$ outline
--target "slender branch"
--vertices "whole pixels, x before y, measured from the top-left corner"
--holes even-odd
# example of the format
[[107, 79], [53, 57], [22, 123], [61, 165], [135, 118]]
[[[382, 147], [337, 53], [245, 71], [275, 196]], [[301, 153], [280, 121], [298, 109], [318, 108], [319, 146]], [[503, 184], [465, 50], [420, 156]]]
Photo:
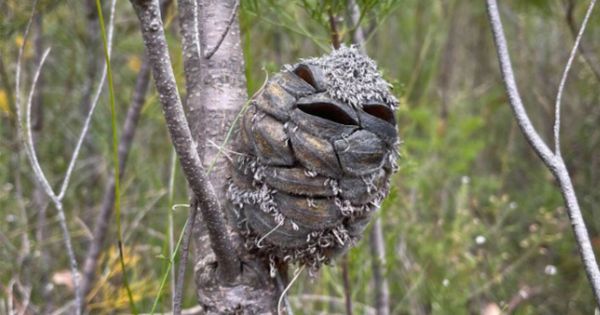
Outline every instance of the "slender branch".
[[[178, 15], [180, 27], [184, 68], [186, 89], [185, 104], [189, 112], [201, 111], [197, 114], [191, 112], [190, 116], [204, 117], [201, 99], [201, 64], [202, 48], [198, 26], [199, 20], [199, 10], [197, 0], [178, 0]], [[172, 276], [173, 285], [172, 304], [173, 314], [180, 315], [182, 306], [183, 290], [185, 280], [184, 276], [189, 252], [189, 243], [196, 220], [196, 215], [198, 207], [198, 202], [192, 197], [191, 208], [189, 215], [188, 224], [185, 228], [185, 233], [183, 240], [183, 245], [176, 278], [175, 273], [175, 268], [172, 268], [173, 275]], [[194, 128], [205, 128], [205, 124], [199, 123], [191, 126], [191, 132], [196, 136], [195, 140], [197, 145], [196, 151], [201, 159], [202, 158], [206, 141], [203, 130], [194, 130]], [[175, 164], [173, 160], [173, 167]]]
[[331, 36], [332, 46], [333, 44], [334, 49], [339, 49], [341, 44], [340, 41], [340, 37], [339, 32], [337, 28], [337, 23], [336, 18], [331, 8], [330, 10], [329, 8], [328, 13]]
[[188, 125], [179, 95], [174, 76], [169, 55], [157, 0], [130, 0], [139, 19], [143, 38], [152, 68], [155, 85], [160, 97], [167, 126], [185, 176], [190, 186], [200, 203], [202, 216], [205, 222], [210, 239], [211, 245], [218, 262], [221, 278], [227, 283], [232, 283], [240, 273], [240, 261], [226, 229], [226, 223], [214, 190], [204, 170]]
[[[595, 76], [600, 82], [600, 65], [593, 58], [593, 54], [592, 56], [583, 42], [579, 44], [579, 49], [581, 54]], [[578, 29], [575, 23], [574, 17], [575, 1], [573, 0], [569, 0], [567, 5], [565, 17], [571, 33], [574, 38], [576, 38], [578, 34]]]
[[[56, 196], [41, 168], [37, 158], [33, 144], [31, 125], [31, 112], [32, 102], [37, 82], [40, 76], [42, 68], [51, 49], [46, 49], [35, 72], [26, 107], [26, 126], [24, 127], [22, 122], [20, 104], [16, 103], [18, 125], [24, 145], [26, 154], [34, 171], [35, 178], [49, 196], [58, 212], [58, 216], [68, 257], [73, 278], [73, 283], [75, 294], [75, 298], [77, 306], [81, 305], [82, 298], [82, 294], [80, 289], [79, 278], [77, 263], [73, 249], [71, 240], [61, 199]], [[20, 72], [21, 63], [20, 65], [21, 56], [19, 56], [17, 66], [18, 72]], [[16, 95], [20, 94], [20, 90], [16, 90]], [[78, 307], [76, 314], [80, 314]], [[25, 39], [22, 46], [22, 48], [25, 44]], [[16, 85], [20, 88], [19, 84]]]
[[[70, 160], [68, 168], [61, 186], [59, 194], [55, 193], [45, 175], [39, 163], [33, 142], [31, 124], [31, 109], [37, 81], [40, 75], [41, 69], [49, 53], [49, 48], [43, 55], [35, 75], [27, 103], [26, 112], [26, 124], [24, 128], [22, 124], [20, 105], [20, 76], [22, 55], [25, 44], [25, 39], [19, 51], [16, 76], [16, 99], [17, 119], [19, 123], [19, 129], [24, 133], [22, 136], [27, 155], [34, 172], [35, 177], [44, 192], [50, 199], [57, 210], [60, 224], [62, 231], [73, 277], [75, 296], [75, 300], [76, 314], [80, 314], [83, 300], [83, 293], [81, 289], [77, 263], [71, 243], [71, 239], [67, 224], [62, 201], [65, 195], [73, 169], [78, 157], [82, 143], [90, 124], [92, 114], [99, 97], [104, 80], [104, 76], [99, 85], [96, 97], [91, 107], [85, 122], [77, 144]], [[115, 6], [116, 1], [113, 0], [111, 7], [111, 16], [109, 24], [109, 49], [112, 42], [112, 36]], [[24, 38], [26, 39], [31, 24], [30, 20], [25, 32]]]
[[[98, 86], [87, 115], [75, 148], [70, 161], [58, 195], [60, 199], [63, 199], [67, 190], [70, 178], [79, 155], [81, 147], [86, 136], [90, 125], [91, 125], [91, 120], [103, 88], [107, 73], [107, 65], [105, 62], [102, 73]], [[110, 57], [112, 50], [112, 46], [114, 27], [114, 19], [116, 3], [116, 0], [112, 0], [111, 3], [110, 14], [108, 26], [107, 43], [108, 56]]]
[[377, 311], [377, 315], [389, 315], [389, 289], [388, 282], [386, 278], [386, 269], [387, 265], [385, 243], [383, 235], [383, 230], [381, 217], [379, 215], [374, 221], [369, 237], [370, 243], [373, 276], [375, 295], [375, 308]]
[[[168, 188], [168, 203], [169, 207], [173, 204], [173, 198], [174, 192], [177, 161], [177, 157], [176, 153], [172, 150], [170, 162], [170, 168]], [[168, 235], [168, 240], [169, 258], [174, 256], [175, 247], [174, 230], [173, 209], [169, 208], [167, 214], [168, 219], [167, 223]], [[171, 268], [170, 282], [171, 292], [171, 306], [174, 310], [175, 300], [176, 280], [176, 276], [175, 269]]]
[[[48, 313], [54, 307], [53, 297], [49, 288], [48, 284], [50, 276], [50, 259], [47, 246], [38, 246], [39, 256], [39, 263], [41, 267], [41, 276], [36, 286], [41, 297], [41, 300], [45, 302], [40, 313]], [[35, 238], [38, 244], [41, 244], [46, 237], [47, 228], [46, 223], [49, 200], [37, 181], [35, 187], [32, 193], [32, 198], [34, 210], [37, 215]], [[44, 126], [44, 99], [43, 97], [44, 83], [43, 77], [41, 77], [37, 85], [32, 105], [33, 117], [33, 125], [32, 127], [34, 142], [37, 142]], [[43, 21], [44, 16], [42, 12], [36, 12], [33, 23], [34, 37], [35, 63], [38, 64], [42, 59], [44, 48]], [[16, 171], [15, 185], [18, 186], [20, 172]], [[19, 204], [23, 204], [22, 200]], [[23, 211], [24, 215], [27, 212]], [[27, 233], [22, 234], [27, 235]]]
[[353, 31], [352, 34], [352, 42], [357, 45], [362, 52], [366, 54], [365, 40], [365, 36], [364, 31], [360, 24], [362, 19], [363, 15], [359, 6], [355, 0], [349, 0], [348, 6], [350, 18], [350, 26]]
[[182, 244], [181, 252], [181, 256], [179, 262], [177, 273], [177, 278], [174, 297], [173, 300], [173, 315], [181, 315], [182, 311], [182, 307], [183, 291], [185, 280], [185, 275], [189, 251], [189, 246], [191, 239], [196, 221], [197, 210], [199, 205], [196, 201], [192, 206], [189, 215], [188, 223], [185, 228]]
[[[235, 20], [236, 15], [239, 5], [238, 0], [232, 9], [224, 29], [221, 33], [216, 43], [209, 53], [203, 58], [204, 54], [203, 50], [207, 44], [200, 39], [199, 24], [203, 22], [200, 16], [200, 7], [198, 1], [194, 0], [179, 0], [178, 5], [184, 63], [186, 88], [185, 105], [188, 110], [188, 117], [191, 123], [191, 132], [197, 145], [196, 150], [201, 160], [205, 159], [205, 149], [208, 135], [207, 126], [207, 112], [204, 99], [202, 68], [204, 63], [208, 63], [210, 58], [217, 52], [230, 30], [231, 26]], [[174, 294], [174, 312], [181, 308], [180, 296]], [[183, 287], [183, 276], [178, 278], [177, 288]], [[182, 255], [187, 255], [187, 249], [183, 249]], [[211, 173], [211, 168], [208, 168], [207, 173]], [[209, 230], [204, 229], [205, 232]]]
[[498, 55], [502, 75], [509, 99], [510, 104], [518, 124], [524, 134], [526, 139], [534, 149], [535, 153], [546, 163], [551, 163], [553, 159], [553, 153], [540, 137], [530, 120], [524, 108], [514, 76], [503, 29], [498, 11], [496, 0], [486, 0], [488, 9], [489, 19], [491, 24]]
[[[286, 310], [287, 315], [293, 315], [293, 310], [290, 304], [289, 299], [287, 294], [286, 285], [284, 284], [284, 280], [281, 274], [285, 274], [287, 279], [287, 271], [286, 269], [285, 273], [280, 270], [278, 270], [276, 274], [276, 281], [278, 289], [280, 292], [280, 297], [281, 303], [278, 302], [278, 306], [277, 309], [280, 314], [281, 308], [279, 304], [283, 304], [284, 308], [285, 312]], [[289, 286], [291, 285], [291, 281], [288, 285]]]
[[[29, 159], [35, 175], [37, 179], [41, 184], [46, 194], [52, 198], [56, 202], [61, 200], [54, 193], [50, 184], [42, 169], [38, 160], [33, 140], [31, 125], [31, 106], [33, 99], [34, 93], [41, 70], [42, 67], [50, 51], [50, 47], [44, 51], [41, 59], [35, 74], [27, 103], [25, 117], [25, 125], [24, 129], [25, 137], [24, 141], [26, 141], [25, 146], [27, 155]], [[17, 113], [20, 117], [20, 105], [17, 105]], [[19, 124], [21, 120], [19, 116]]]
[[[15, 109], [17, 113], [18, 123], [17, 125], [20, 126], [21, 122], [19, 118], [21, 107], [20, 109], [21, 104], [20, 95], [21, 91], [20, 86], [21, 67], [22, 59], [24, 54], [24, 50], [32, 23], [34, 14], [38, 4], [39, 0], [35, 0], [32, 7], [32, 11], [23, 35], [23, 42], [19, 48], [17, 60], [17, 63], [15, 77]], [[9, 84], [7, 79], [5, 83], [8, 88]], [[21, 132], [23, 128], [18, 128], [19, 132]]]
[[[189, 112], [188, 118], [192, 119], [195, 117], [202, 119], [203, 115], [204, 107], [201, 100], [201, 88], [202, 84], [201, 79], [201, 72], [202, 62], [201, 57], [203, 53], [203, 47], [201, 44], [198, 24], [199, 22], [199, 10], [197, 0], [178, 0], [178, 15], [180, 24], [183, 60], [184, 61], [186, 92], [185, 105]], [[202, 160], [206, 139], [204, 130], [205, 124], [201, 122], [190, 125], [192, 135], [196, 136], [197, 152]]]
[[342, 259], [341, 263], [342, 275], [344, 293], [345, 305], [346, 315], [353, 315], [352, 296], [352, 292], [351, 285], [349, 277], [349, 261], [348, 256], [349, 255], [345, 254]]
[[509, 98], [509, 103], [513, 111], [518, 124], [527, 140], [558, 181], [566, 206], [585, 271], [592, 288], [596, 303], [600, 306], [600, 272], [577, 199], [568, 171], [559, 151], [554, 155], [538, 134], [532, 125], [522, 103], [514, 77], [502, 24], [496, 0], [486, 0], [488, 15], [493, 34], [503, 79]]
[[[34, 115], [32, 129], [36, 133], [42, 130], [43, 126], [44, 109], [42, 106], [42, 92], [44, 84], [44, 80], [42, 76], [37, 84], [38, 88], [35, 93], [32, 105], [33, 117]], [[33, 41], [35, 49], [35, 62], [38, 63], [40, 62], [43, 50], [44, 43], [43, 36], [43, 15], [41, 12], [37, 12], [34, 18], [33, 24], [34, 32], [34, 37]]]
[[227, 24], [225, 30], [223, 31], [214, 47], [208, 50], [208, 51], [204, 57], [206, 59], [210, 59], [216, 52], [219, 48], [223, 42], [231, 27], [231, 26], [235, 20], [236, 15], [239, 7], [240, 6], [240, 2], [241, 1], [237, 0], [233, 8]]
[[554, 151], [555, 155], [559, 156], [561, 155], [560, 148], [560, 122], [561, 102], [565, 84], [574, 59], [578, 50], [580, 43], [582, 37], [588, 22], [590, 16], [592, 12], [596, 2], [596, 0], [592, 0], [589, 5], [587, 11], [576, 38], [562, 76], [560, 81], [556, 98], [555, 107], [554, 137], [554, 144], [555, 146]]

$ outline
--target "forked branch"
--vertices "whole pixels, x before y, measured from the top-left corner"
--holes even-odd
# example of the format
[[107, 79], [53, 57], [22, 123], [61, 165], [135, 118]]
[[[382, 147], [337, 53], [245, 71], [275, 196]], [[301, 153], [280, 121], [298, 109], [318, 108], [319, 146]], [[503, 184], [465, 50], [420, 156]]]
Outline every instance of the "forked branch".
[[171, 139], [186, 178], [201, 206], [200, 210], [210, 238], [211, 246], [217, 259], [221, 278], [227, 283], [232, 283], [240, 273], [240, 262], [226, 228], [226, 224], [221, 207], [216, 197], [215, 191], [208, 179], [199, 156], [185, 115], [176, 84], [168, 51], [159, 8], [158, 0], [130, 0], [139, 19], [143, 38], [151, 66], [155, 84], [160, 100]]
[[[590, 69], [599, 82], [600, 80], [600, 65], [592, 52], [582, 43], [579, 43], [579, 50], [585, 61], [588, 65]], [[566, 6], [566, 12], [565, 16], [568, 26], [573, 38], [577, 38], [578, 32], [577, 26], [575, 21], [574, 14], [576, 2], [575, 0], [569, 0]]]
[[561, 155], [560, 146], [560, 117], [562, 97], [567, 78], [576, 54], [579, 48], [583, 34], [594, 7], [596, 0], [592, 0], [589, 6], [576, 38], [562, 76], [559, 85], [555, 103], [555, 112], [554, 135], [555, 150], [554, 153], [559, 156]]
[[[600, 271], [593, 250], [570, 176], [560, 153], [558, 138], [559, 127], [555, 124], [555, 136], [556, 152], [552, 152], [534, 128], [525, 110], [516, 84], [507, 46], [503, 28], [496, 0], [486, 0], [489, 21], [491, 25], [502, 76], [509, 99], [509, 103], [513, 111], [518, 124], [526, 139], [555, 177], [560, 187], [572, 226], [585, 271], [592, 288], [596, 303], [600, 306]], [[592, 0], [579, 32], [578, 38], [580, 38], [596, 1]], [[571, 56], [565, 68], [563, 77], [565, 81], [572, 60]], [[560, 92], [556, 104], [557, 113], [559, 113], [560, 105]], [[577, 51], [578, 40], [577, 39], [571, 55]], [[561, 116], [556, 116], [558, 122]], [[561, 80], [561, 89], [564, 84]]]
[[[32, 85], [26, 105], [25, 120], [25, 126], [23, 126], [23, 119], [21, 111], [21, 103], [20, 99], [21, 89], [20, 84], [21, 64], [24, 48], [31, 23], [31, 18], [30, 18], [19, 53], [16, 70], [16, 86], [15, 101], [19, 133], [24, 145], [26, 154], [33, 170], [35, 179], [54, 205], [57, 211], [60, 225], [62, 231], [73, 279], [73, 283], [75, 294], [75, 313], [80, 315], [83, 298], [83, 293], [81, 289], [78, 266], [73, 248], [62, 201], [64, 199], [75, 164], [77, 162], [83, 140], [87, 134], [93, 113], [98, 101], [99, 96], [101, 92], [106, 72], [106, 67], [98, 88], [96, 96], [90, 107], [76, 146], [71, 156], [68, 167], [58, 193], [53, 189], [44, 173], [38, 160], [32, 136], [31, 119], [31, 111], [33, 96], [36, 90], [36, 84], [41, 72], [42, 67], [50, 50], [48, 48], [41, 59], [35, 74]], [[110, 51], [112, 41], [113, 25], [116, 0], [111, 1], [111, 14], [109, 24], [109, 29], [108, 50]], [[34, 10], [38, 2], [37, 1], [33, 4]]]

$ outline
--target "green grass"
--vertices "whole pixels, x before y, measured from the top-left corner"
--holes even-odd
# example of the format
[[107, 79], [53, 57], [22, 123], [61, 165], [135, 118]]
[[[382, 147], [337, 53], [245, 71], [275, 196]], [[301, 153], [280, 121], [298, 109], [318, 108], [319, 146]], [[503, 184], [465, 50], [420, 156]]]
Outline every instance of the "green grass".
[[117, 234], [119, 255], [119, 259], [123, 276], [123, 284], [126, 290], [129, 301], [130, 311], [134, 314], [138, 314], [129, 283], [123, 255], [123, 242], [121, 220], [121, 203], [120, 180], [120, 174], [118, 150], [119, 142], [117, 123], [115, 99], [115, 94], [112, 70], [104, 19], [102, 11], [102, 6], [100, 0], [96, 0], [96, 6], [100, 24], [102, 37], [104, 54], [107, 70], [107, 76], [109, 92], [111, 119], [112, 141], [112, 149], [113, 167], [115, 187], [115, 216], [117, 228]]

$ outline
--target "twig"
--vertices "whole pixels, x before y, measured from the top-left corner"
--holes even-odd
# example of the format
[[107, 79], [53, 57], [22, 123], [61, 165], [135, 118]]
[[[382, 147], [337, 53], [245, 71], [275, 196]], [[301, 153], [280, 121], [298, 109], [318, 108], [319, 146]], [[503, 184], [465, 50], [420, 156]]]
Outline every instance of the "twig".
[[[20, 212], [20, 216], [21, 222], [18, 223], [24, 227], [29, 226], [28, 219], [27, 211], [22, 191], [21, 179], [21, 175], [18, 170], [15, 174], [14, 185], [17, 202]], [[21, 235], [21, 250], [17, 256], [17, 264], [20, 265], [27, 259], [31, 253], [31, 244], [27, 230]], [[16, 156], [15, 161], [15, 166], [17, 170], [20, 169], [20, 161], [22, 156], [20, 150]]]
[[352, 297], [352, 293], [350, 281], [349, 276], [349, 266], [348, 255], [344, 254], [342, 258], [341, 265], [343, 285], [345, 302], [346, 315], [353, 315]]
[[221, 277], [225, 283], [232, 283], [240, 273], [240, 261], [227, 231], [225, 220], [214, 190], [205, 173], [188, 125], [175, 81], [159, 11], [157, 0], [130, 0], [139, 19], [143, 38], [152, 68], [155, 85], [160, 97], [167, 126], [185, 176], [192, 190], [199, 200], [203, 218], [210, 238], [211, 246], [216, 256]]
[[389, 314], [389, 289], [385, 271], [387, 266], [386, 257], [385, 242], [383, 236], [383, 231], [381, 217], [378, 216], [374, 221], [369, 237], [370, 243], [373, 276], [375, 295], [375, 307], [377, 311], [377, 315], [385, 315]]
[[[518, 124], [527, 140], [544, 163], [553, 174], [558, 182], [564, 199], [586, 274], [591, 285], [596, 302], [600, 306], [600, 272], [577, 199], [567, 168], [560, 154], [554, 154], [541, 138], [533, 126], [525, 110], [516, 84], [508, 51], [502, 23], [500, 17], [496, 0], [486, 0], [488, 15], [492, 29], [502, 75], [509, 99], [509, 103], [513, 111]], [[591, 7], [595, 0], [590, 3]]]
[[[600, 66], [593, 57], [588, 50], [584, 44], [585, 43], [579, 43], [579, 50], [585, 61], [588, 65], [595, 76], [600, 82]], [[574, 38], [576, 38], [578, 34], [577, 27], [575, 23], [574, 17], [575, 1], [569, 0], [567, 5], [565, 17], [571, 33]]]
[[20, 310], [17, 315], [20, 315], [29, 314], [30, 311], [29, 311], [31, 299], [31, 292], [32, 290], [30, 286], [26, 286], [21, 283], [18, 279], [16, 279], [15, 284], [20, 294], [24, 300], [24, 301], [20, 303]]
[[[168, 219], [167, 225], [168, 235], [168, 239], [169, 257], [173, 257], [173, 254], [175, 250], [174, 229], [174, 222], [173, 217], [174, 209], [170, 208], [173, 203], [173, 198], [174, 192], [176, 171], [177, 161], [177, 156], [173, 149], [171, 155], [170, 170], [168, 188], [168, 211], [167, 215]], [[171, 275], [170, 280], [172, 309], [176, 308], [175, 307], [175, 299], [176, 281], [176, 277], [175, 268], [170, 268]]]
[[[157, 292], [151, 309], [151, 313], [155, 313], [154, 312], [158, 306], [159, 301], [162, 294], [163, 289], [169, 277], [169, 272], [175, 267], [173, 266], [183, 240], [187, 225], [191, 223], [186, 218], [183, 231], [179, 235], [176, 246], [175, 245], [174, 250], [169, 253], [169, 257], [165, 273], [164, 273]], [[190, 205], [184, 204], [176, 204], [171, 207], [171, 211], [175, 211], [176, 207], [185, 207], [189, 209]]]
[[[303, 266], [296, 270], [294, 275], [290, 282], [287, 285], [281, 292], [278, 300], [277, 307], [277, 315], [281, 315], [282, 305], [282, 304], [285, 300], [285, 310], [288, 315], [293, 315], [293, 312], [289, 304], [289, 302], [287, 298], [287, 293], [303, 271], [305, 267], [306, 266]], [[278, 274], [279, 283], [281, 284], [282, 283], [280, 274]]]
[[554, 154], [558, 156], [562, 155], [561, 154], [560, 147], [560, 120], [561, 104], [564, 87], [575, 56], [578, 50], [579, 45], [587, 24], [590, 16], [593, 10], [596, 0], [591, 0], [580, 29], [577, 35], [575, 42], [573, 46], [562, 76], [560, 81], [556, 98], [555, 107], [554, 137], [554, 145], [555, 143]]
[[235, 20], [236, 15], [240, 4], [240, 0], [237, 0], [233, 8], [229, 19], [225, 29], [224, 30], [220, 36], [215, 46], [208, 50], [208, 51], [204, 56], [205, 59], [209, 59], [216, 53], [223, 42], [231, 27], [231, 26]]
[[173, 300], [173, 315], [181, 315], [182, 309], [183, 290], [185, 282], [185, 275], [189, 251], [189, 246], [193, 232], [198, 208], [198, 202], [194, 202], [190, 210], [188, 223], [185, 228], [182, 244], [181, 252], [181, 256], [179, 262], [177, 273], [177, 279], [175, 288], [175, 292]]
[[[56, 194], [49, 183], [39, 163], [33, 142], [31, 128], [31, 107], [37, 81], [40, 75], [42, 66], [46, 59], [49, 52], [49, 48], [44, 54], [37, 69], [29, 96], [26, 109], [26, 126], [24, 127], [22, 123], [20, 104], [20, 76], [22, 55], [31, 23], [31, 18], [24, 34], [24, 41], [20, 48], [17, 64], [16, 77], [16, 104], [17, 118], [22, 140], [24, 144], [28, 158], [33, 169], [35, 177], [38, 183], [57, 209], [59, 221], [62, 231], [73, 277], [73, 282], [75, 294], [75, 300], [76, 314], [80, 314], [83, 300], [83, 293], [81, 289], [77, 263], [71, 243], [71, 239], [67, 224], [62, 202], [69, 183], [69, 179], [71, 175], [79, 154], [81, 145], [89, 127], [94, 108], [97, 103], [103, 82], [104, 76], [100, 83], [96, 97], [91, 107], [85, 122], [77, 144], [70, 161], [68, 168], [61, 186], [59, 194]], [[112, 36], [114, 16], [115, 0], [113, 0], [111, 8], [111, 16], [109, 24], [109, 48], [112, 41]], [[34, 9], [37, 4], [37, 0], [34, 5]]]
[[290, 304], [287, 293], [284, 295], [285, 290], [286, 286], [283, 279], [282, 274], [286, 274], [286, 282], [287, 280], [287, 270], [283, 271], [281, 270], [277, 270], [276, 275], [276, 282], [278, 289], [280, 293], [280, 297], [282, 300], [282, 304], [284, 305], [287, 315], [293, 315], [293, 311]]
[[[105, 63], [95, 96], [94, 97], [84, 123], [83, 127], [69, 163], [65, 176], [63, 180], [59, 194], [59, 198], [63, 199], [69, 184], [70, 178], [79, 155], [82, 144], [87, 134], [95, 108], [98, 103], [107, 74], [107, 65]], [[116, 3], [116, 0], [111, 0], [111, 6], [107, 37], [108, 47], [107, 46], [109, 57], [112, 51], [112, 43], [114, 27], [114, 19]]]
[[364, 16], [359, 6], [355, 0], [349, 0], [348, 6], [350, 18], [351, 28], [353, 30], [352, 35], [352, 42], [357, 45], [358, 45], [360, 50], [366, 55], [365, 37], [363, 29], [361, 26], [361, 20]]
[[331, 40], [334, 49], [339, 49], [340, 47], [340, 36], [337, 27], [337, 23], [335, 15], [334, 16], [333, 12], [331, 8], [328, 10], [329, 24], [330, 24]]
[[[43, 66], [51, 49], [46, 49], [35, 72], [26, 108], [26, 127], [23, 126], [21, 116], [20, 103], [17, 101], [17, 117], [18, 123], [26, 153], [34, 172], [35, 177], [51, 200], [57, 209], [60, 226], [63, 232], [63, 236], [73, 278], [73, 282], [76, 300], [76, 305], [81, 305], [82, 297], [79, 281], [79, 277], [77, 263], [73, 249], [64, 211], [61, 199], [56, 196], [42, 170], [38, 161], [33, 144], [31, 125], [31, 105], [35, 89]], [[20, 72], [20, 66], [21, 56], [19, 56], [17, 66], [18, 72]], [[19, 89], [15, 94], [20, 94]], [[22, 48], [25, 44], [25, 39], [22, 46]], [[76, 314], [80, 314], [78, 309]], [[16, 85], [20, 88], [19, 84]]]
[[[32, 105], [34, 116], [32, 130], [38, 132], [42, 130], [43, 126], [44, 109], [42, 106], [42, 92], [44, 84], [43, 76], [38, 81], [38, 88], [35, 93], [33, 100]], [[39, 64], [44, 49], [43, 30], [43, 21], [41, 12], [37, 12], [34, 17], [33, 25], [34, 31], [34, 40], [33, 38], [35, 53], [35, 62]]]
[[[201, 72], [202, 62], [201, 57], [203, 53], [203, 48], [201, 44], [199, 30], [199, 8], [196, 0], [178, 0], [178, 16], [180, 24], [182, 51], [184, 63], [184, 69], [186, 89], [185, 105], [190, 113], [188, 119], [194, 119], [197, 115], [199, 118], [203, 117], [202, 113], [193, 113], [196, 111], [203, 112], [203, 108], [201, 100], [201, 90], [202, 80]], [[205, 124], [200, 123], [190, 125], [192, 134], [197, 144], [197, 152], [202, 160], [206, 140], [204, 127], [206, 128]]]
[[16, 281], [13, 277], [9, 282], [6, 289], [6, 293], [8, 305], [7, 304], [8, 313], [9, 315], [13, 315], [14, 313], [13, 306], [14, 298], [13, 294], [14, 286]]

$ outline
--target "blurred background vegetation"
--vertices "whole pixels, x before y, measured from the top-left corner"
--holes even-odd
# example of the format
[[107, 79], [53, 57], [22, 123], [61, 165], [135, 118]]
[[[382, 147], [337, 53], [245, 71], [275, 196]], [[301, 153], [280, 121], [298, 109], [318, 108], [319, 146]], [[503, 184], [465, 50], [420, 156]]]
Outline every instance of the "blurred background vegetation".
[[[392, 191], [379, 214], [383, 219], [387, 251], [387, 270], [393, 314], [500, 314], [493, 310], [518, 314], [593, 314], [594, 302], [583, 271], [562, 200], [554, 180], [524, 140], [512, 116], [501, 81], [483, 1], [439, 0], [358, 0], [362, 12], [361, 25], [367, 35], [367, 52], [376, 60], [399, 98], [398, 125], [403, 141], [399, 173], [394, 177]], [[37, 187], [18, 140], [15, 127], [14, 78], [17, 53], [33, 1], [0, 0], [0, 273], [0, 314], [9, 304], [29, 301], [38, 314], [59, 309], [72, 299], [72, 283], [55, 210]], [[34, 136], [40, 161], [52, 184], [61, 182], [103, 63], [102, 46], [94, 1], [41, 0], [31, 39], [25, 48], [24, 85], [28, 88], [42, 47], [53, 47], [43, 74], [38, 110], [34, 112]], [[168, 215], [173, 211], [176, 238], [188, 214], [185, 208], [172, 209], [173, 204], [187, 203], [187, 188], [181, 173], [171, 174], [172, 151], [154, 88], [147, 98], [121, 188], [126, 262], [137, 308], [149, 312], [168, 263]], [[568, 21], [568, 5], [576, 25], [582, 20], [587, 1], [553, 0], [510, 0], [500, 4], [518, 82], [530, 116], [545, 138], [550, 140], [554, 101], [560, 76], [574, 40]], [[269, 74], [302, 57], [317, 56], [331, 49], [327, 13], [330, 9], [338, 18], [343, 41], [349, 44], [352, 30], [345, 1], [292, 0], [242, 0], [240, 15], [249, 93], [255, 92]], [[600, 65], [600, 18], [592, 18], [583, 42], [592, 59], [576, 58], [564, 98], [562, 146], [596, 251], [600, 253], [600, 134], [599, 77], [592, 70]], [[111, 172], [111, 132], [108, 93], [103, 93], [64, 205], [79, 261], [83, 257], [106, 182]], [[144, 53], [136, 18], [127, 0], [117, 3], [116, 29], [112, 61], [119, 119], [124, 118]], [[303, 274], [291, 289], [290, 298], [296, 314], [344, 313], [341, 267], [326, 267], [314, 280]], [[97, 273], [98, 283], [87, 297], [92, 313], [120, 313], [129, 311], [118, 262], [114, 227]], [[368, 242], [363, 241], [349, 253], [350, 279], [355, 314], [372, 313], [373, 293]], [[175, 9], [171, 6], [166, 18], [167, 34], [178, 81], [184, 82]], [[193, 307], [195, 298], [190, 274], [183, 305]], [[170, 289], [165, 289], [158, 304], [161, 311], [170, 310]]]

